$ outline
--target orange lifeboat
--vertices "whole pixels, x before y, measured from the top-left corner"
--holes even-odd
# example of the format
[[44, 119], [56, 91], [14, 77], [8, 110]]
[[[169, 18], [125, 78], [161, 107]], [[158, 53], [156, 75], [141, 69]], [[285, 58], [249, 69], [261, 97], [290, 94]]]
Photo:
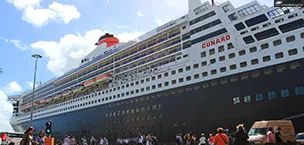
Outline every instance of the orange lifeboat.
[[97, 76], [95, 79], [95, 80], [97, 83], [100, 82], [110, 80], [112, 79], [112, 76], [109, 74], [104, 74]]
[[113, 36], [115, 35], [107, 33], [106, 34], [100, 37], [98, 41], [95, 45], [96, 45], [100, 46], [101, 44], [106, 43], [106, 46], [107, 48], [119, 43], [119, 39]]
[[89, 80], [85, 82], [82, 83], [85, 87], [90, 86], [94, 84], [95, 84], [95, 79], [90, 79], [92, 80]]

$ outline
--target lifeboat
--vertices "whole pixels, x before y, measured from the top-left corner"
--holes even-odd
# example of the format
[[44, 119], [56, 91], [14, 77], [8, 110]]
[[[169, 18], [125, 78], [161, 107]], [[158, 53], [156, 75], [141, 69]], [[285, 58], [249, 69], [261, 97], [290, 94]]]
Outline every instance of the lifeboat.
[[89, 80], [85, 82], [81, 83], [86, 87], [90, 86], [94, 84], [95, 84], [95, 79], [90, 79], [92, 80]]
[[62, 91], [59, 92], [55, 95], [54, 100], [56, 100], [64, 96], [62, 94], [61, 92]]
[[107, 81], [112, 79], [112, 76], [109, 74], [103, 74], [101, 75], [96, 77], [95, 79], [96, 83], [104, 81]]
[[68, 89], [63, 92], [63, 97], [70, 95], [72, 91], [70, 90], [72, 89]]
[[78, 84], [80, 85], [75, 86], [72, 91], [74, 93], [81, 91], [84, 87], [83, 84]]
[[45, 103], [46, 102], [46, 98], [42, 98], [40, 101], [40, 103]]
[[119, 39], [116, 38], [116, 36], [115, 38], [113, 34], [106, 33], [105, 35], [101, 36], [98, 40], [98, 41], [95, 45], [99, 46], [104, 43], [106, 43], [106, 46], [107, 48], [117, 44], [119, 43]]

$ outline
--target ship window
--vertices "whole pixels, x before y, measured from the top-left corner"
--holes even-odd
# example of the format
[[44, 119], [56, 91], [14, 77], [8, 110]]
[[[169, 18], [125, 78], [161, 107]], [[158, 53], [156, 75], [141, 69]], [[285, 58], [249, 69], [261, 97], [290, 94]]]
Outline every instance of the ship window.
[[266, 21], [269, 19], [264, 15], [266, 14], [262, 14], [262, 15], [257, 16], [253, 18], [246, 20], [245, 22], [248, 27], [261, 23]]
[[[224, 46], [222, 45], [218, 47], [218, 51], [219, 53], [224, 51]], [[304, 34], [304, 33], [303, 32], [303, 34]]]
[[194, 68], [198, 68], [198, 64], [194, 64], [193, 67]]
[[255, 27], [250, 30], [253, 31], [260, 29], [259, 28], [259, 27]]
[[272, 28], [261, 32], [259, 32], [255, 34], [254, 35], [258, 41], [269, 38], [273, 36], [275, 36], [279, 34], [279, 32], [275, 29], [277, 28]]
[[146, 78], [146, 82], [149, 82], [150, 80], [150, 78]]
[[240, 52], [239, 50], [239, 55], [241, 56], [246, 54], [246, 51], [245, 50], [241, 50]]
[[157, 78], [154, 76], [153, 75], [151, 79], [154, 80]]
[[192, 30], [191, 30], [190, 34], [194, 34], [207, 29], [222, 23], [221, 20], [217, 19], [217, 20], [207, 23], [206, 24]]
[[213, 75], [217, 73], [217, 70], [215, 69], [213, 70], [211, 70], [211, 74]]
[[208, 62], [204, 61], [201, 63], [202, 67], [207, 65], [207, 63]]
[[295, 95], [298, 95], [296, 96], [300, 95], [304, 95], [304, 87], [299, 87], [295, 88]]
[[189, 24], [192, 25], [197, 23], [208, 18], [213, 16], [217, 14], [213, 11], [212, 11], [199, 17], [195, 19], [190, 21]]
[[267, 23], [262, 25], [264, 26], [262, 27], [266, 27], [271, 25], [271, 23]]
[[273, 41], [273, 46], [277, 46], [282, 44], [282, 42], [279, 38], [278, 40]]
[[234, 97], [233, 100], [234, 104], [236, 104], [240, 103], [240, 98], [238, 97]]
[[215, 49], [213, 48], [209, 50], [209, 55], [211, 55], [215, 54]]
[[276, 98], [276, 95], [274, 91], [270, 91], [272, 92], [268, 92], [268, 99], [271, 100]]
[[179, 78], [179, 82], [183, 82], [185, 80], [183, 78]]
[[139, 93], [139, 89], [137, 89], [136, 88], [135, 93]]
[[220, 72], [226, 72], [226, 67], [222, 67], [221, 69], [220, 67]]
[[256, 101], [262, 101], [263, 99], [263, 94], [259, 93], [260, 94], [256, 94]]
[[176, 80], [172, 80], [171, 84], [172, 82], [172, 84], [176, 84]]
[[147, 87], [146, 88], [147, 91], [151, 89], [150, 88], [149, 86]]
[[298, 52], [296, 48], [294, 49], [292, 49], [288, 51], [288, 53], [291, 57], [291, 55], [296, 55]]
[[235, 53], [231, 53], [230, 55], [229, 53], [229, 57], [230, 59], [235, 57]]
[[246, 44], [249, 44], [255, 42], [254, 38], [250, 35], [243, 38], [243, 39]]
[[251, 96], [249, 95], [244, 97], [244, 102], [247, 103], [251, 102]]
[[216, 59], [211, 59], [210, 62], [210, 64], [212, 64], [216, 62]]
[[141, 92], [144, 92], [145, 89], [143, 88], [141, 88]]
[[229, 11], [230, 9], [230, 5], [228, 3], [226, 6], [225, 4], [222, 8], [225, 13]]
[[286, 70], [286, 69], [285, 65], [281, 65], [277, 67], [277, 72], [282, 72]]
[[169, 82], [166, 82], [164, 83], [166, 87], [167, 86], [169, 85]]
[[172, 72], [171, 70], [171, 75], [175, 75], [176, 73], [176, 71], [174, 69]]
[[223, 34], [227, 32], [228, 32], [226, 28], [221, 28], [223, 29], [218, 30], [202, 36], [191, 41], [191, 44], [196, 44], [206, 40], [213, 37]]
[[237, 16], [238, 17], [236, 13], [231, 13], [233, 14], [228, 15], [228, 18], [232, 21], [237, 20]]
[[194, 77], [194, 79], [198, 79], [199, 78], [199, 74], [195, 74]]
[[261, 45], [261, 49], [265, 49], [269, 48], [269, 44], [267, 43]]
[[202, 59], [204, 57], [206, 57], [206, 51], [202, 52], [201, 51], [201, 55]]
[[157, 87], [154, 85], [152, 85], [152, 89], [155, 89]]
[[219, 59], [219, 61], [224, 61], [225, 60], [225, 56], [220, 56]]
[[159, 79], [163, 76], [160, 74], [156, 77]]
[[138, 85], [139, 83], [139, 81], [136, 81], [135, 84]]
[[279, 59], [284, 57], [283, 52], [278, 52], [280, 53], [276, 53], [275, 56], [276, 59]]
[[[129, 84], [126, 84], [126, 88], [130, 87], [129, 86]], [[110, 90], [110, 92], [111, 92], [111, 91]]]
[[263, 62], [267, 62], [271, 60], [269, 59], [271, 59], [269, 55], [268, 56], [264, 56], [263, 58]]
[[282, 89], [281, 92], [281, 97], [289, 97], [290, 93], [289, 95], [289, 90], [287, 89]]
[[247, 66], [247, 62], [245, 61], [246, 62], [241, 62], [240, 65], [241, 69], [243, 67], [245, 67]]
[[290, 67], [292, 70], [300, 68], [300, 63], [298, 62], [293, 62], [295, 63], [291, 63], [290, 66]]
[[177, 72], [182, 73], [183, 72], [183, 68], [181, 68], [177, 70], [179, 71]]
[[186, 79], [188, 81], [192, 80], [191, 79], [191, 76], [187, 76]]
[[265, 76], [266, 75], [270, 75], [272, 73], [272, 69], [270, 68], [266, 69], [264, 71]]
[[227, 46], [228, 50], [232, 49], [233, 47], [234, 49], [234, 45], [232, 43], [228, 43]]
[[286, 38], [286, 41], [289, 42], [295, 41], [295, 36], [293, 35], [294, 36], [290, 36]]
[[129, 94], [129, 92], [126, 92], [127, 97]]
[[234, 64], [232, 65], [230, 65], [230, 70], [235, 70], [236, 69], [236, 65]]
[[189, 66], [188, 66], [186, 67], [186, 71], [188, 71], [192, 68]]
[[239, 30], [237, 31], [241, 30], [245, 28], [245, 25], [241, 22], [236, 24], [233, 26], [237, 29], [235, 30]]
[[208, 74], [208, 72], [203, 72], [202, 75], [204, 77], [206, 77]]
[[303, 40], [304, 37], [304, 33], [303, 31], [300, 35]]
[[252, 60], [251, 61], [252, 66], [253, 65], [258, 64], [258, 59], [254, 59]]
[[144, 84], [144, 79], [143, 79], [140, 81], [142, 85], [143, 82]]
[[250, 50], [249, 51], [252, 53], [257, 51], [257, 47], [252, 47], [248, 49]]
[[304, 21], [302, 18], [285, 24], [279, 26], [279, 29], [284, 33], [297, 29], [304, 27]]
[[[120, 87], [117, 87], [117, 90], [120, 90]], [[103, 92], [103, 94], [104, 94], [104, 93]]]
[[158, 84], [158, 88], [162, 87], [162, 84]]

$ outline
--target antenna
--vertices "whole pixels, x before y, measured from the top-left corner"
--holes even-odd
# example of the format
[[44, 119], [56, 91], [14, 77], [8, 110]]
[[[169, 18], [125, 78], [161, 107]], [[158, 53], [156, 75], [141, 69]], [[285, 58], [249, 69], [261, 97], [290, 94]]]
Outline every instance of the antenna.
[[215, 6], [215, 1], [213, 0], [211, 0], [212, 6]]

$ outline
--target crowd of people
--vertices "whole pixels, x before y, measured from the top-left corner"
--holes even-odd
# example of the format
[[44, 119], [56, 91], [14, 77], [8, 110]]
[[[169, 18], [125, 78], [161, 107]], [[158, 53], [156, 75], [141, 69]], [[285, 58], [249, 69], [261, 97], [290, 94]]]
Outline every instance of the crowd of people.
[[[249, 140], [248, 142], [249, 137], [245, 130], [243, 124], [237, 126], [237, 130], [234, 134], [229, 133], [229, 134], [224, 133], [223, 128], [217, 128], [217, 135], [209, 134], [208, 139], [203, 132], [198, 140], [197, 140], [196, 136], [192, 133], [188, 133], [183, 136], [180, 133], [176, 135], [176, 145], [197, 145], [195, 144], [202, 145], [250, 145]], [[102, 137], [98, 140], [93, 136], [89, 138], [84, 137], [77, 143], [76, 139], [72, 136], [68, 136], [66, 135], [63, 140], [64, 141], [58, 140], [56, 141], [56, 145], [109, 145], [109, 141], [106, 137]], [[125, 139], [119, 137], [116, 141], [117, 145], [127, 145], [131, 144], [144, 145], [158, 145], [158, 140], [156, 136], [148, 134], [146, 136], [139, 133], [138, 137], [134, 140], [125, 138]], [[40, 131], [38, 136], [35, 139], [33, 136], [33, 127], [29, 127], [25, 132], [23, 138], [20, 143], [20, 145], [45, 145], [45, 141], [46, 137], [44, 131]], [[278, 127], [276, 132], [274, 132], [274, 129], [270, 127], [267, 132], [265, 145], [282, 145], [287, 142], [282, 137], [281, 133], [281, 129], [282, 128]], [[9, 144], [12, 145], [14, 144]]]

